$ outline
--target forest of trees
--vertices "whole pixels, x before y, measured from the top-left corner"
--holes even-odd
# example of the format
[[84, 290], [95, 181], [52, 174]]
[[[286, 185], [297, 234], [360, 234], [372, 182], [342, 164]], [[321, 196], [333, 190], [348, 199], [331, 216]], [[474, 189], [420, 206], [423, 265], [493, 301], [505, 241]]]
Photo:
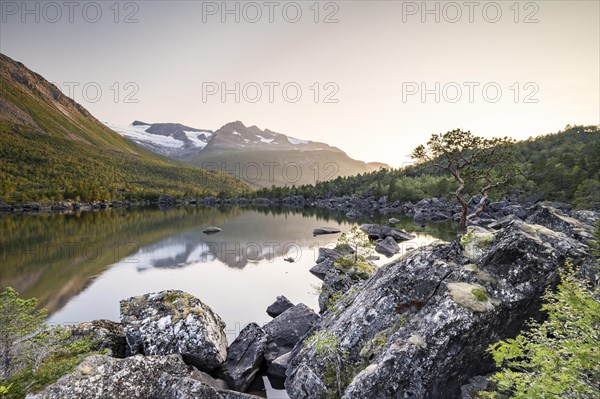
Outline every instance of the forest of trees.
[[[493, 194], [497, 197], [515, 189], [526, 195], [534, 195], [541, 199], [568, 202], [584, 202], [590, 207], [598, 206], [598, 200], [593, 201], [594, 195], [600, 191], [600, 132], [598, 126], [568, 126], [563, 131], [518, 142], [515, 146], [516, 158], [521, 174], [516, 177], [512, 183]], [[356, 195], [380, 197], [387, 196], [388, 202], [397, 200], [414, 202], [427, 197], [435, 197], [448, 196], [456, 187], [453, 177], [426, 163], [400, 169], [381, 169], [375, 172], [349, 177], [299, 187], [274, 187], [253, 192], [253, 197], [264, 197], [279, 198], [292, 195], [301, 195], [311, 199], [325, 198], [333, 196]], [[475, 194], [475, 190], [467, 184], [465, 192]], [[586, 196], [587, 200], [575, 197], [576, 192]]]

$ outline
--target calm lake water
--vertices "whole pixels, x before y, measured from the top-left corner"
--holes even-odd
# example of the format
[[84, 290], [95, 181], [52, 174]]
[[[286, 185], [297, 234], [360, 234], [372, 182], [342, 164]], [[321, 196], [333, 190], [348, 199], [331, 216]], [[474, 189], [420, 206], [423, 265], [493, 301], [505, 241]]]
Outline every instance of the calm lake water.
[[[316, 290], [321, 282], [307, 271], [315, 264], [319, 247], [334, 245], [339, 235], [312, 236], [313, 228], [329, 226], [348, 231], [354, 224], [387, 222], [388, 217], [402, 219], [396, 226], [416, 235], [416, 239], [402, 244], [403, 251], [437, 239], [449, 240], [453, 238], [453, 227], [448, 224], [421, 226], [414, 224], [411, 219], [395, 215], [381, 216], [377, 219], [351, 221], [342, 214], [311, 210], [294, 211], [289, 209], [227, 207], [223, 208], [183, 207], [165, 211], [149, 208], [63, 214], [12, 214], [0, 216], [0, 287], [12, 286], [25, 297], [38, 297], [40, 305], [49, 309], [49, 322], [72, 323], [104, 318], [119, 321], [119, 300], [137, 295], [168, 289], [179, 289], [195, 295], [217, 312], [226, 322], [229, 342], [249, 322], [265, 323], [270, 320], [265, 308], [282, 294], [295, 303], [303, 302], [314, 309], [318, 310]], [[222, 232], [208, 236], [201, 231], [208, 226], [222, 227]], [[293, 263], [284, 261], [285, 256], [295, 258]], [[379, 264], [391, 261], [383, 256]]]

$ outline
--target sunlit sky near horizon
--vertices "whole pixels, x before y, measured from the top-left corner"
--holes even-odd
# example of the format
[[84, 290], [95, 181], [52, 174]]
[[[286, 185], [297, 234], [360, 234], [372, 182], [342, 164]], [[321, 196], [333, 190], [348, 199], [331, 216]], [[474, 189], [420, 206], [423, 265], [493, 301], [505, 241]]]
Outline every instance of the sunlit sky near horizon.
[[0, 51], [57, 84], [102, 121], [126, 125], [137, 119], [148, 122], [176, 122], [199, 128], [215, 130], [234, 119], [300, 138], [326, 142], [342, 149], [354, 158], [399, 166], [408, 161], [411, 150], [432, 135], [459, 127], [487, 137], [508, 135], [519, 139], [560, 130], [567, 124], [600, 124], [600, 1], [560, 1], [434, 2], [386, 1], [284, 2], [116, 1], [76, 2], [71, 10], [65, 2], [1, 1]]

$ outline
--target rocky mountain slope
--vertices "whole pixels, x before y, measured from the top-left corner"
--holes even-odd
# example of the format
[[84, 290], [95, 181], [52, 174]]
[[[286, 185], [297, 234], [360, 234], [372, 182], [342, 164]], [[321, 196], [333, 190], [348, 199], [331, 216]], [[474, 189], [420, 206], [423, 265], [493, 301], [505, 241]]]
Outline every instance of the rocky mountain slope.
[[225, 175], [211, 173], [157, 155], [138, 146], [107, 128], [79, 104], [67, 97], [55, 86], [41, 76], [3, 54], [0, 54], [0, 153], [2, 160], [0, 164], [0, 201], [11, 202], [25, 202], [33, 200], [44, 200], [57, 201], [79, 197], [83, 200], [93, 201], [127, 195], [140, 197], [157, 196], [164, 191], [182, 194], [186, 192], [206, 192], [217, 193], [224, 190], [239, 193], [248, 188], [242, 183]]
[[249, 184], [259, 187], [312, 184], [318, 181], [334, 179], [339, 176], [348, 176], [377, 170], [388, 165], [380, 163], [367, 163], [352, 159], [340, 149], [324, 143], [299, 139], [266, 129], [262, 130], [255, 126], [246, 126], [240, 121], [228, 123], [216, 131], [195, 128], [173, 123], [159, 123], [153, 124], [137, 121], [128, 126], [106, 125], [124, 137], [152, 151], [210, 170], [226, 171]]

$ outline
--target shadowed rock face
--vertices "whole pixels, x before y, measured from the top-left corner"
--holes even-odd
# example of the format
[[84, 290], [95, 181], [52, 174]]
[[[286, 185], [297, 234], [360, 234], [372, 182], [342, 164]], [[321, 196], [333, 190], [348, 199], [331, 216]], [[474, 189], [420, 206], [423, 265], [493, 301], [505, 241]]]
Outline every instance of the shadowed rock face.
[[250, 385], [256, 376], [264, 359], [264, 354], [266, 347], [267, 337], [265, 332], [255, 323], [251, 323], [244, 328], [228, 349], [227, 356], [227, 360], [223, 368], [223, 372], [225, 379], [230, 387], [239, 391], [245, 391]]
[[269, 364], [277, 358], [292, 350], [295, 345], [303, 339], [306, 335], [318, 322], [319, 316], [304, 304], [301, 303], [291, 308], [290, 308], [265, 325], [264, 330], [267, 335], [267, 348], [265, 354], [265, 358]]
[[220, 366], [226, 360], [227, 346], [227, 340], [224, 330], [225, 324], [218, 315], [198, 299], [181, 291], [165, 291], [158, 293], [145, 295], [121, 301], [121, 319], [127, 339], [130, 354], [158, 355], [181, 354], [184, 360], [204, 371], [210, 371]]
[[[472, 377], [492, 371], [492, 360], [485, 350], [491, 343], [517, 334], [529, 318], [538, 316], [543, 291], [557, 282], [559, 268], [568, 257], [578, 262], [586, 262], [588, 248], [586, 243], [544, 226], [515, 219], [508, 220], [498, 231], [476, 230], [477, 251], [463, 247], [460, 239], [451, 244], [439, 244], [415, 251], [380, 268], [370, 279], [346, 292], [349, 299], [341, 310], [325, 313], [316, 329], [323, 329], [339, 338], [342, 370], [345, 375], [343, 399], [438, 398], [455, 398], [460, 396], [460, 387]], [[286, 390], [292, 399], [315, 399], [324, 397], [324, 390], [336, 389], [331, 383], [331, 360], [317, 354], [314, 348], [299, 344], [291, 353], [291, 363], [287, 370]], [[580, 222], [560, 216], [560, 211], [546, 207], [551, 216], [544, 219], [567, 223], [571, 229], [581, 229]], [[560, 231], [570, 231], [563, 226]]]

